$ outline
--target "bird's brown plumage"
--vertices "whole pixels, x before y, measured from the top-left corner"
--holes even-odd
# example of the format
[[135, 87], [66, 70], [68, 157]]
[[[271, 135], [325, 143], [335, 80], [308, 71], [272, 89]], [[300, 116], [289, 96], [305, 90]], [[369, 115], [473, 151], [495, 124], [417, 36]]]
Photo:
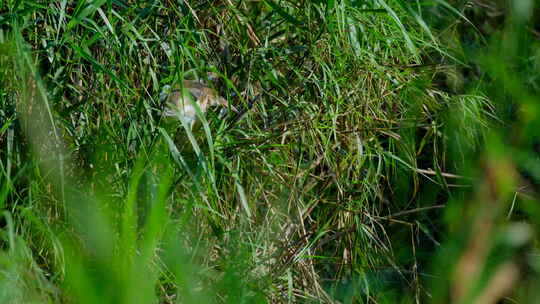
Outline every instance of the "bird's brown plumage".
[[[196, 111], [194, 105], [195, 102], [203, 114], [206, 112], [208, 108], [217, 105], [229, 108], [228, 101], [221, 97], [215, 89], [209, 87], [203, 82], [199, 80], [184, 80], [181, 85], [174, 85], [169, 92], [162, 92], [162, 98], [166, 98], [167, 108], [168, 108], [164, 115], [171, 116], [175, 116], [180, 115], [184, 119], [192, 126], [193, 126], [196, 120]], [[236, 112], [235, 108], [231, 106], [231, 109]]]

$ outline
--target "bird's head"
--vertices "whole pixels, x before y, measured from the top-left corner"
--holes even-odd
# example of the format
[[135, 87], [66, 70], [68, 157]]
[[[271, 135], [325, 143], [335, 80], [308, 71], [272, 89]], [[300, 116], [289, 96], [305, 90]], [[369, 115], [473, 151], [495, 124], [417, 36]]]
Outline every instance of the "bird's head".
[[162, 103], [166, 101], [171, 91], [171, 87], [170, 85], [166, 85], [162, 87], [159, 97], [160, 97], [160, 102]]

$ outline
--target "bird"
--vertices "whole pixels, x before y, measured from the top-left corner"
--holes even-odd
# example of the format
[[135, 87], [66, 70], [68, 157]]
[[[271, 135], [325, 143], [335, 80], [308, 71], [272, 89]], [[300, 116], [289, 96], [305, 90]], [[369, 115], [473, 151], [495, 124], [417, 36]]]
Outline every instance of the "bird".
[[[204, 114], [211, 106], [221, 106], [225, 109], [229, 109], [238, 112], [233, 106], [229, 104], [225, 98], [221, 97], [215, 89], [209, 87], [204, 80], [198, 79], [196, 80], [183, 80], [181, 84], [176, 84], [172, 86], [166, 84], [162, 89], [160, 95], [160, 101], [166, 103], [166, 110], [163, 112], [164, 116], [178, 118], [184, 121], [192, 129], [196, 122], [197, 118], [195, 104], [199, 107], [200, 111]], [[211, 81], [215, 81], [217, 77], [214, 73], [209, 73], [207, 78]]]

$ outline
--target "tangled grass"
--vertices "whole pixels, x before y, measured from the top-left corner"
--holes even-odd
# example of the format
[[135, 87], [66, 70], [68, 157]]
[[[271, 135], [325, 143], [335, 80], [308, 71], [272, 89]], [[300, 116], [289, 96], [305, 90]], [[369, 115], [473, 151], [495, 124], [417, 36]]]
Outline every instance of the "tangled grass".
[[[526, 96], [532, 102], [514, 105], [536, 109], [534, 92], [523, 93], [520, 76], [504, 76], [505, 67], [472, 60], [460, 40], [475, 40], [474, 46], [483, 46], [483, 35], [469, 18], [478, 11], [459, 10], [445, 2], [409, 5], [407, 1], [223, 1], [65, 1], [53, 2], [7, 1], [0, 11], [0, 79], [1, 207], [0, 300], [7, 303], [40, 302], [129, 303], [374, 302], [494, 303], [508, 294], [519, 299], [533, 299], [538, 266], [531, 241], [536, 236], [535, 197], [518, 184], [533, 182], [537, 169], [535, 156], [516, 139], [514, 155], [504, 145], [509, 120], [498, 96]], [[193, 130], [164, 120], [159, 95], [161, 88], [211, 71], [221, 75], [215, 89], [242, 113], [221, 117], [210, 110]], [[525, 114], [513, 125], [523, 137], [532, 136], [529, 128], [536, 119]], [[493, 94], [501, 77], [509, 85], [508, 92]], [[520, 291], [508, 292], [521, 280], [525, 283]]]

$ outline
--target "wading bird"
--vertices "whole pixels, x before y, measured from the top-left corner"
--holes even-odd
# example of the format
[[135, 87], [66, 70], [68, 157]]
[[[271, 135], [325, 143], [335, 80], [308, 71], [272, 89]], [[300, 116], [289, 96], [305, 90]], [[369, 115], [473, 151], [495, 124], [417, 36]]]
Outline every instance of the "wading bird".
[[[238, 112], [233, 106], [228, 104], [227, 100], [220, 96], [216, 90], [209, 87], [206, 84], [203, 80], [184, 80], [181, 85], [173, 85], [175, 86], [165, 85], [160, 94], [160, 99], [162, 102], [166, 102], [166, 109], [163, 115], [170, 117], [175, 117], [184, 120], [190, 128], [193, 128], [197, 118], [195, 105], [198, 106], [203, 115], [211, 106], [222, 106], [226, 109], [230, 108], [233, 112]], [[216, 77], [211, 72], [208, 75], [209, 80], [215, 81]]]

